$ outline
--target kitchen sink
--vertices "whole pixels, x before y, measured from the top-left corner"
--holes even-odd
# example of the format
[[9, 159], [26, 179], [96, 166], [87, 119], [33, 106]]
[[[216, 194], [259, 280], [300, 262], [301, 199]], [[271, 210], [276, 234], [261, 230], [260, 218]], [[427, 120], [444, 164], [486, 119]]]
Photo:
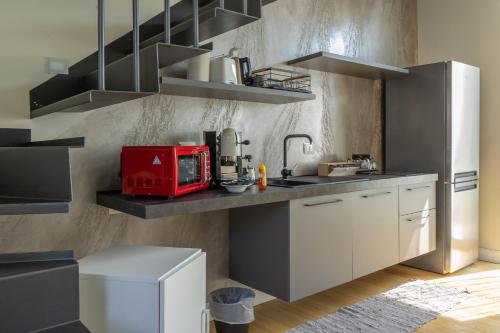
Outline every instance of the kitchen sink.
[[354, 182], [367, 181], [369, 180], [369, 178], [355, 177], [329, 177], [307, 176], [303, 176], [299, 177], [296, 177], [292, 179], [284, 179], [280, 178], [268, 179], [268, 186], [286, 187], [290, 188], [316, 185], [337, 184]]
[[313, 185], [317, 185], [317, 183], [315, 182], [299, 181], [295, 180], [281, 179], [270, 179], [268, 183], [269, 186], [287, 187], [291, 188], [295, 187], [308, 186]]

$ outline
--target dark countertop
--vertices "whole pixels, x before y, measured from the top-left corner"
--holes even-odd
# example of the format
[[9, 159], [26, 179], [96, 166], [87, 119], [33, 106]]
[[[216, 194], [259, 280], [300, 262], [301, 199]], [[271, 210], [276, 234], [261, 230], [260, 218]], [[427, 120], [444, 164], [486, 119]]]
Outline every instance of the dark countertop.
[[239, 194], [228, 193], [225, 189], [213, 189], [197, 192], [170, 200], [163, 198], [149, 198], [145, 197], [131, 198], [122, 195], [120, 191], [105, 191], [97, 192], [97, 204], [118, 211], [146, 219], [150, 219], [227, 209], [271, 203], [324, 195], [344, 193], [388, 187], [434, 181], [438, 180], [438, 174], [417, 174], [409, 175], [402, 173], [398, 174], [370, 175], [361, 175], [355, 176], [367, 180], [344, 183], [332, 183], [328, 177], [307, 176], [292, 178], [305, 181], [312, 180], [321, 183], [313, 185], [293, 188], [275, 187], [270, 186], [264, 191], [260, 192], [256, 186], [252, 186], [243, 193]]

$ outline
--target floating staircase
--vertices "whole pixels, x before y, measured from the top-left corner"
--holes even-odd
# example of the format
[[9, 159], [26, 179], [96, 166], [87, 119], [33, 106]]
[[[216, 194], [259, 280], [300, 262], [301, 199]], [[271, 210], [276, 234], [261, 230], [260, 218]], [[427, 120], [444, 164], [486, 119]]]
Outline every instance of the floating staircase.
[[183, 0], [170, 7], [170, 0], [164, 0], [166, 10], [139, 26], [138, 21], [138, 0], [133, 0], [133, 30], [105, 46], [104, 42], [105, 34], [104, 0], [98, 0], [99, 16], [99, 40], [98, 51], [70, 67], [68, 75], [57, 75], [30, 91], [30, 103], [31, 117], [33, 118], [56, 112], [82, 112], [141, 98], [160, 92], [160, 68], [191, 58], [211, 50], [211, 44], [200, 46], [201, 42], [260, 19], [263, 4], [267, 4], [275, 0], [190, 0]]

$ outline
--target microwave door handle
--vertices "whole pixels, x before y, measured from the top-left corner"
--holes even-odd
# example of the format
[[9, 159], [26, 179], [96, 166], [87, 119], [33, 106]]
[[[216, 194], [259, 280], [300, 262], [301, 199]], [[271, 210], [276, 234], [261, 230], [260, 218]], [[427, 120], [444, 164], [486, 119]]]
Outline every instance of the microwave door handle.
[[207, 156], [208, 154], [205, 150], [201, 155], [203, 162], [203, 185], [207, 184], [209, 181], [209, 177], [207, 171], [208, 168], [207, 163]]

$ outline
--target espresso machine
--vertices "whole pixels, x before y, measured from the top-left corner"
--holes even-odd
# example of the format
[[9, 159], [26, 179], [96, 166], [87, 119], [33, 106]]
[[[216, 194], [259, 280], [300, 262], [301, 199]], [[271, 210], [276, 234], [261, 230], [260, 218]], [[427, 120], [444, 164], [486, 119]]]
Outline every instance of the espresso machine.
[[222, 182], [237, 180], [247, 175], [248, 169], [251, 162], [252, 156], [243, 154], [243, 146], [248, 146], [251, 142], [248, 140], [241, 140], [241, 135], [235, 130], [231, 128], [226, 128], [220, 134], [215, 131], [208, 131], [204, 132], [205, 145], [209, 146], [211, 156], [215, 156], [217, 158], [211, 159], [211, 168], [212, 178], [218, 186]]

